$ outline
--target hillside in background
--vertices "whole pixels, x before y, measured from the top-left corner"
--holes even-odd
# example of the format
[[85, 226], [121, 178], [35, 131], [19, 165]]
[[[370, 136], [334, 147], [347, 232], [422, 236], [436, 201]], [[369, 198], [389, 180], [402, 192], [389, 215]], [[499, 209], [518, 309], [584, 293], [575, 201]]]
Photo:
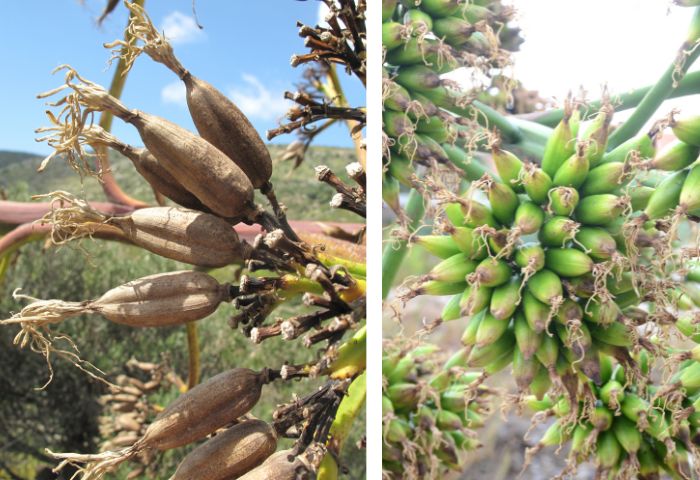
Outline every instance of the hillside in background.
[[[320, 164], [325, 164], [344, 180], [350, 182], [345, 172], [345, 165], [355, 160], [354, 150], [328, 147], [311, 147], [303, 164], [297, 169], [293, 171], [291, 162], [279, 162], [285, 147], [278, 145], [268, 145], [275, 164], [272, 180], [279, 200], [287, 206], [289, 219], [299, 219], [358, 222], [358, 217], [347, 212], [335, 210], [328, 207], [328, 203], [335, 192], [330, 187], [320, 184], [315, 178], [313, 167]], [[32, 195], [47, 193], [56, 190], [64, 190], [91, 200], [104, 200], [104, 195], [100, 186], [96, 179], [86, 178], [81, 182], [80, 176], [60, 159], [54, 159], [43, 173], [37, 173], [36, 169], [43, 159], [35, 154], [0, 150], [0, 191], [10, 200], [29, 201]], [[154, 197], [149, 185], [141, 178], [129, 160], [117, 153], [111, 152], [111, 164], [116, 180], [123, 190], [133, 197], [154, 204]]]

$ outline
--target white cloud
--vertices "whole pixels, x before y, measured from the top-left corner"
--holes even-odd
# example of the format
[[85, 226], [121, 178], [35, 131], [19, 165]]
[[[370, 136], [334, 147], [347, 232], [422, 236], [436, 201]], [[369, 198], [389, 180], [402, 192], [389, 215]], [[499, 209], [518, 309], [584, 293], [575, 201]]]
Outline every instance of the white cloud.
[[173, 104], [177, 105], [186, 106], [186, 91], [184, 83], [180, 81], [175, 81], [164, 86], [161, 91], [161, 99], [164, 103], [169, 104]]
[[329, 8], [328, 7], [324, 2], [319, 2], [318, 15], [318, 20], [317, 20], [319, 25], [326, 25], [327, 27], [327, 21], [326, 23], [325, 18], [329, 12]]
[[229, 90], [229, 96], [247, 116], [264, 120], [276, 120], [285, 114], [290, 106], [290, 102], [283, 99], [283, 91], [270, 91], [256, 76], [249, 74], [243, 74], [242, 77], [246, 85], [239, 87], [234, 87]]
[[186, 15], [178, 11], [174, 11], [164, 18], [161, 29], [170, 42], [176, 44], [191, 43], [205, 38], [205, 34], [198, 26], [194, 18]]

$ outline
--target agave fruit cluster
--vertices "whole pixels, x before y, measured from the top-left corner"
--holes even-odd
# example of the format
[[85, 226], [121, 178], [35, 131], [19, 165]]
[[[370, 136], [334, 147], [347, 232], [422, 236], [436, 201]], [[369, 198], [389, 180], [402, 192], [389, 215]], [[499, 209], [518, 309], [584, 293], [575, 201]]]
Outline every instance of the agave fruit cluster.
[[[481, 369], [482, 378], [511, 366], [521, 396], [531, 395], [539, 401], [552, 397], [570, 405], [586, 404], [584, 409], [568, 409], [566, 420], [575, 426], [588, 418], [601, 399], [607, 404], [612, 357], [618, 364], [614, 378], [625, 387], [647, 384], [650, 358], [669, 357], [669, 323], [687, 335], [695, 335], [695, 315], [681, 311], [695, 308], [696, 289], [685, 281], [697, 274], [689, 258], [698, 256], [695, 248], [678, 248], [677, 237], [687, 219], [695, 220], [700, 204], [700, 131], [698, 118], [672, 119], [657, 124], [648, 131], [608, 151], [607, 140], [613, 109], [606, 102], [590, 122], [582, 123], [577, 105], [568, 102], [563, 118], [547, 140], [541, 164], [528, 162], [492, 143], [492, 158], [497, 174], [487, 172], [460, 196], [435, 186], [435, 197], [444, 204], [446, 221], [430, 235], [415, 235], [409, 239], [442, 260], [403, 293], [404, 301], [419, 295], [451, 295], [437, 323], [465, 318], [469, 320], [461, 340], [464, 346], [451, 360], [451, 366]], [[639, 397], [653, 405], [653, 396], [675, 416], [680, 389], [696, 388], [685, 368], [674, 383], [638, 392]], [[602, 470], [615, 471], [627, 465], [622, 447], [615, 458], [598, 458]], [[676, 138], [657, 153], [656, 140], [667, 124]], [[561, 441], [564, 421], [554, 425], [543, 442]], [[678, 439], [680, 455], [696, 453], [685, 438]], [[615, 448], [616, 437], [602, 433], [598, 442]], [[677, 460], [668, 460], [665, 468], [678, 469]], [[662, 443], [667, 438], [650, 435]], [[612, 418], [621, 411], [613, 409]]]
[[[652, 479], [665, 475], [675, 478], [694, 478], [698, 469], [698, 428], [700, 424], [700, 371], [696, 359], [685, 359], [672, 378], [670, 384], [663, 386], [651, 384], [633, 384], [629, 382], [624, 366], [605, 354], [600, 354], [601, 380], [599, 386], [589, 380], [582, 383], [580, 398], [575, 403], [565, 396], [525, 397], [525, 403], [535, 414], [537, 421], [555, 418], [537, 444], [526, 452], [528, 459], [545, 446], [560, 446], [570, 439], [567, 465], [562, 475], [573, 475], [581, 462], [592, 461], [598, 467], [597, 478], [629, 478]], [[634, 357], [644, 374], [648, 374], [650, 366], [646, 352], [642, 351]], [[675, 397], [671, 402], [666, 395], [672, 391]]]
[[416, 168], [420, 165], [432, 168], [439, 165], [456, 166], [467, 178], [480, 176], [484, 171], [477, 165], [470, 163], [465, 147], [471, 140], [478, 125], [471, 117], [474, 111], [468, 103], [473, 99], [465, 97], [457, 84], [440, 76], [463, 67], [483, 73], [483, 89], [490, 87], [495, 73], [509, 64], [509, 51], [515, 50], [520, 42], [519, 29], [508, 25], [514, 14], [513, 9], [492, 1], [468, 2], [461, 0], [430, 0], [421, 2], [390, 0], [384, 0], [382, 33], [385, 56], [383, 75], [384, 132], [383, 153], [385, 170], [383, 192], [385, 200], [396, 212], [400, 211], [398, 204], [398, 190], [400, 184], [410, 187], [415, 185]]
[[385, 345], [383, 364], [384, 389], [382, 409], [384, 419], [382, 464], [384, 478], [435, 478], [447, 469], [458, 469], [464, 459], [464, 452], [477, 448], [480, 444], [473, 429], [481, 427], [488, 412], [491, 390], [475, 383], [479, 381], [479, 373], [466, 371], [454, 365], [452, 360], [439, 362], [436, 355], [440, 348], [427, 343], [415, 346]]

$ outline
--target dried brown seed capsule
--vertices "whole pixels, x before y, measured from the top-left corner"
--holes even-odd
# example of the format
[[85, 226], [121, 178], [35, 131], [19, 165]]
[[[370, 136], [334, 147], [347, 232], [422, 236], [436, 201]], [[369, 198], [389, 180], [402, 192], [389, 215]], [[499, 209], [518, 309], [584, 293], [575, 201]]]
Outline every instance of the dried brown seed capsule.
[[[53, 198], [52, 209], [42, 218], [42, 222], [52, 224], [51, 239], [55, 244], [62, 244], [74, 239], [116, 229], [123, 239], [161, 256], [194, 265], [205, 267], [221, 267], [234, 263], [241, 263], [250, 256], [252, 249], [246, 242], [241, 242], [229, 223], [217, 216], [198, 211], [171, 207], [156, 207], [139, 209], [126, 216], [109, 217], [94, 209], [85, 201], [65, 192], [58, 191], [44, 196]], [[53, 208], [56, 202], [60, 202], [62, 208]]]
[[91, 125], [79, 134], [82, 141], [93, 146], [102, 145], [112, 148], [131, 160], [139, 174], [158, 192], [164, 195], [178, 204], [187, 208], [204, 211], [209, 211], [201, 202], [175, 179], [158, 161], [148, 150], [131, 146], [124, 143], [98, 125]]
[[96, 300], [85, 304], [86, 310], [95, 312], [114, 322], [134, 326], [161, 326], [178, 325], [203, 318], [214, 312], [222, 301], [230, 300], [229, 285], [221, 284], [207, 273], [194, 271], [179, 271], [151, 275], [127, 283], [110, 290]]
[[148, 428], [135, 447], [165, 450], [179, 447], [201, 439], [250, 411], [260, 398], [261, 390], [267, 379], [265, 375], [246, 368], [236, 368], [217, 375], [190, 390], [179, 397], [164, 410]]
[[195, 449], [185, 457], [170, 480], [189, 480], [195, 478], [202, 480], [225, 480], [238, 477], [259, 465], [267, 458], [275, 452], [277, 443], [276, 433], [270, 425], [260, 420], [249, 420], [232, 427], [222, 433], [218, 434]]
[[186, 72], [183, 78], [186, 88], [186, 98], [190, 113], [197, 130], [201, 136], [228, 156], [248, 177], [255, 188], [261, 188], [268, 184], [272, 171], [272, 161], [270, 155], [261, 138], [248, 119], [229, 98], [208, 83]]
[[55, 458], [63, 460], [62, 465], [69, 463], [81, 463], [86, 464], [82, 470], [83, 478], [97, 480], [116, 468], [120, 464], [141, 452], [148, 449], [166, 450], [183, 446], [204, 438], [224, 426], [247, 413], [253, 408], [260, 398], [262, 386], [270, 381], [266, 370], [260, 373], [244, 368], [236, 368], [217, 375], [202, 383], [180, 396], [165, 409], [149, 426], [143, 436], [131, 446], [118, 452], [107, 452], [91, 455], [47, 452]]
[[[157, 327], [177, 325], [204, 318], [215, 311], [221, 302], [230, 300], [229, 286], [218, 281], [204, 272], [190, 271], [179, 271], [150, 275], [127, 283], [109, 290], [97, 300], [78, 302], [67, 302], [59, 300], [39, 300], [29, 297], [33, 301], [10, 319], [0, 322], [6, 324], [20, 324], [28, 337], [38, 335], [37, 327], [60, 322], [68, 318], [87, 313], [97, 313], [113, 322], [136, 327]], [[16, 293], [15, 298], [24, 298]]]
[[[155, 61], [161, 63], [175, 73], [185, 83], [187, 104], [194, 123], [201, 137], [226, 154], [247, 176], [255, 188], [262, 188], [268, 184], [272, 171], [272, 161], [263, 141], [248, 119], [228, 97], [207, 82], [196, 77], [186, 70], [175, 56], [169, 41], [156, 29], [142, 7], [134, 3], [125, 4], [131, 10], [130, 28], [140, 40], [144, 42], [143, 47], [137, 47], [119, 40], [105, 46], [109, 47], [122, 46], [126, 50], [129, 64], [133, 63], [134, 58], [142, 51], [146, 53]], [[125, 53], [120, 49], [120, 56]]]
[[221, 216], [228, 218], [243, 218], [251, 214], [253, 206], [253, 186], [244, 172], [223, 153], [204, 139], [165, 119], [135, 110], [132, 115], [123, 119], [136, 127], [146, 147], [171, 174], [181, 184], [211, 210]]
[[303, 475], [309, 471], [305, 463], [299, 458], [294, 456], [291, 450], [282, 450], [271, 455], [263, 464], [240, 477], [239, 480], [294, 480], [307, 478]]
[[[69, 87], [76, 92], [60, 101], [78, 104], [80, 108], [96, 111], [107, 111], [136, 127], [147, 149], [172, 176], [178, 182], [213, 212], [223, 217], [241, 219], [253, 216], [254, 209], [253, 198], [253, 186], [244, 172], [221, 151], [199, 136], [163, 118], [136, 110], [130, 110], [116, 98], [112, 96], [102, 87], [81, 77], [70, 66], [62, 66], [58, 69], [67, 69], [66, 85], [52, 91], [41, 94], [39, 98], [44, 98]], [[65, 123], [75, 122], [83, 129], [83, 118], [78, 119], [72, 116], [65, 119]], [[78, 82], [70, 83], [77, 78]]]
[[170, 207], [155, 207], [137, 210], [128, 216], [111, 218], [106, 223], [119, 227], [133, 243], [161, 256], [183, 262], [204, 267], [221, 267], [235, 263], [240, 263], [249, 257], [251, 247], [248, 244], [240, 241], [235, 231], [227, 222], [216, 216], [201, 212]]

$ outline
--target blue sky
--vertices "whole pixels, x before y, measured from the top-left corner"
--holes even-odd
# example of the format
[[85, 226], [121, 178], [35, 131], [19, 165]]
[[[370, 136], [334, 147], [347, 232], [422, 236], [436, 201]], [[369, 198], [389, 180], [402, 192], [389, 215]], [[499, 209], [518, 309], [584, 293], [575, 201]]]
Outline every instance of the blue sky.
[[[146, 0], [146, 8], [155, 25], [172, 37], [176, 57], [195, 75], [209, 82], [232, 98], [248, 116], [261, 134], [276, 125], [286, 109], [282, 95], [285, 90], [292, 90], [304, 70], [289, 66], [291, 54], [306, 52], [302, 40], [297, 34], [296, 20], [315, 25], [319, 17], [319, 1], [269, 0], [196, 1], [198, 20], [205, 27], [201, 32], [194, 24], [191, 0]], [[0, 119], [0, 149], [46, 153], [50, 152], [44, 143], [36, 143], [34, 129], [46, 124], [44, 101], [36, 99], [36, 94], [62, 84], [62, 75], [49, 73], [59, 64], [68, 63], [86, 78], [108, 87], [114, 70], [107, 65], [110, 54], [101, 44], [122, 37], [127, 17], [123, 4], [98, 28], [95, 20], [102, 10], [105, 0], [27, 0], [20, 2], [3, 2], [3, 24], [0, 30], [0, 60], [3, 72], [0, 76], [2, 115]], [[138, 58], [128, 79], [122, 99], [127, 106], [165, 117], [189, 129], [195, 130], [184, 103], [184, 90], [176, 76], [144, 55]], [[316, 145], [351, 146], [346, 127], [339, 125], [318, 136]], [[358, 80], [343, 75], [345, 90], [354, 105], [365, 105], [364, 89]], [[134, 129], [116, 120], [112, 132], [128, 143], [141, 144]], [[291, 134], [276, 138], [275, 143], [288, 143], [294, 139]]]

